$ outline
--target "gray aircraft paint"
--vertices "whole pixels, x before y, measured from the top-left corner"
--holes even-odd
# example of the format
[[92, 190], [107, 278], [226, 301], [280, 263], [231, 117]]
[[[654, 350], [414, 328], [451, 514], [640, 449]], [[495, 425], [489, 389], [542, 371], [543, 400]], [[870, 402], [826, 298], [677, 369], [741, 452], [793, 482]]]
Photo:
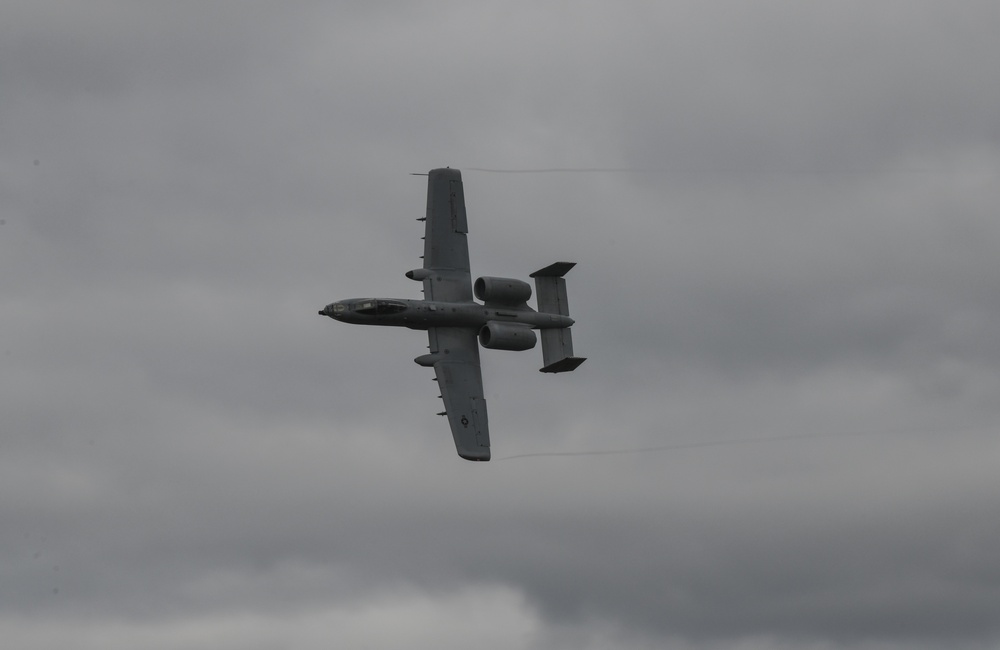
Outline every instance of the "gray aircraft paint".
[[[483, 277], [471, 282], [467, 236], [468, 224], [461, 173], [458, 169], [443, 168], [429, 171], [424, 244], [424, 267], [406, 272], [408, 278], [423, 282], [424, 300], [372, 298], [349, 299], [328, 304], [319, 314], [342, 322], [371, 325], [398, 326], [428, 331], [429, 353], [414, 358], [417, 364], [434, 369], [458, 454], [467, 460], [486, 461], [491, 457], [487, 410], [480, 367], [479, 344], [493, 349], [522, 350], [536, 346], [535, 328], [541, 331], [544, 364], [541, 371], [553, 373], [575, 370], [585, 359], [573, 356], [570, 328], [574, 322], [569, 316], [564, 276], [575, 264], [559, 261], [530, 275], [534, 278], [538, 303], [537, 311], [526, 304], [532, 293], [528, 284], [509, 278]], [[483, 304], [473, 301], [474, 294]]]

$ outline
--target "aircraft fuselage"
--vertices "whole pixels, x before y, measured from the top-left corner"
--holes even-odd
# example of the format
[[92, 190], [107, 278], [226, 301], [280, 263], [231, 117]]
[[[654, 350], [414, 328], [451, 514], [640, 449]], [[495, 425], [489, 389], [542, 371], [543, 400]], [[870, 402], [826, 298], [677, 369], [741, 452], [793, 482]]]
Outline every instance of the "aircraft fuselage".
[[575, 321], [568, 316], [538, 312], [525, 305], [514, 307], [485, 305], [474, 302], [450, 302], [423, 300], [370, 298], [344, 300], [328, 304], [319, 314], [347, 323], [407, 327], [411, 329], [424, 330], [433, 327], [451, 327], [480, 328], [492, 321], [524, 324], [534, 329], [569, 328]]

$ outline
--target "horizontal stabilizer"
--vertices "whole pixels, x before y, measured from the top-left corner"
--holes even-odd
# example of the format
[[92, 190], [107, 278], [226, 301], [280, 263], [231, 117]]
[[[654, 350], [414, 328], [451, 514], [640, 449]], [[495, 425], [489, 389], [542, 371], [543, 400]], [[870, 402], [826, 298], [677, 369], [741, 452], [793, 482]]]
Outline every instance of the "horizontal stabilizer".
[[573, 356], [573, 346], [570, 328], [548, 328], [539, 331], [542, 343], [543, 365], [541, 372], [555, 373], [575, 370], [586, 359]]
[[[535, 282], [538, 307], [538, 312], [545, 314], [552, 314], [569, 317], [569, 311], [566, 286], [564, 275], [576, 265], [571, 262], [557, 262], [531, 274]], [[542, 372], [555, 373], [575, 370], [586, 359], [574, 356], [571, 332], [569, 327], [540, 329], [540, 335], [542, 344], [543, 360]]]
[[556, 314], [564, 316], [569, 315], [566, 287], [565, 281], [562, 276], [576, 265], [571, 262], [557, 262], [531, 274], [530, 277], [534, 278], [538, 307], [538, 312]]

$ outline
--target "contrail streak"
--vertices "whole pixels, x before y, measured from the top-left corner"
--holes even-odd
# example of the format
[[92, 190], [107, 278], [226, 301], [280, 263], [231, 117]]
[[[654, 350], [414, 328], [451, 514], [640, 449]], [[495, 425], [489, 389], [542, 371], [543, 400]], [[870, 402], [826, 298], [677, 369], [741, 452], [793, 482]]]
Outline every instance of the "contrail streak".
[[509, 174], [574, 173], [652, 174], [673, 175], [701, 175], [706, 174], [737, 175], [742, 174], [764, 176], [799, 175], [806, 176], [810, 175], [851, 176], [873, 174], [939, 174], [949, 171], [944, 169], [916, 168], [887, 169], [871, 168], [829, 168], [825, 169], [805, 168], [798, 169], [738, 168], [649, 168], [584, 167], [578, 168], [565, 167], [516, 169], [504, 168], [458, 167], [464, 171]]
[[[879, 435], [894, 435], [937, 432], [945, 432], [941, 429], [933, 429], [917, 430], [900, 430], [847, 432], [834, 432], [815, 434], [788, 434], [739, 439], [723, 439], [676, 443], [643, 447], [585, 451], [547, 452], [537, 452], [511, 455], [495, 458], [496, 461], [536, 457], [567, 457], [624, 455], [687, 449], [740, 445], [786, 441], [799, 441], [843, 437], [867, 437]], [[975, 430], [984, 430], [984, 426], [969, 426], [947, 429], [948, 432], [961, 432]]]

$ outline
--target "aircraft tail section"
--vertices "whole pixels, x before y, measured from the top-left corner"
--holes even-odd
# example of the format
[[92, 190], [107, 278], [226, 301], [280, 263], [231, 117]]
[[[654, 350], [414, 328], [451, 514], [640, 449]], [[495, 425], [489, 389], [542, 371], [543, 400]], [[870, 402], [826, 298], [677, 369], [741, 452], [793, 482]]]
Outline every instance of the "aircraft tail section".
[[[566, 286], [563, 276], [576, 265], [571, 262], [557, 262], [531, 274], [534, 279], [539, 312], [569, 316]], [[573, 356], [573, 347], [570, 327], [541, 329], [539, 333], [542, 342], [543, 362], [542, 372], [554, 373], [572, 371], [585, 361], [585, 358]]]

